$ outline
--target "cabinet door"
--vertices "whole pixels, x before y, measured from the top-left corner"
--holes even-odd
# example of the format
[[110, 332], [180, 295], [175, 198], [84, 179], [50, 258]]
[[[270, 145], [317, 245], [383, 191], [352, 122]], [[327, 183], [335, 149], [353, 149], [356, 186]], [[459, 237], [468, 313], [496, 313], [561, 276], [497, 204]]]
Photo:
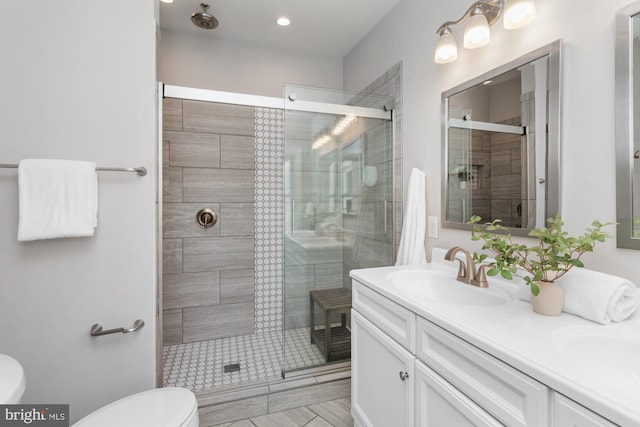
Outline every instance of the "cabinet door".
[[366, 427], [413, 427], [413, 405], [414, 397], [413, 390], [414, 374], [413, 369], [415, 357], [353, 309], [352, 314], [352, 411], [357, 424]]
[[423, 363], [416, 360], [415, 373], [415, 427], [436, 427], [445, 426], [468, 427], [501, 427], [502, 424]]
[[584, 407], [558, 393], [554, 393], [553, 401], [554, 409], [554, 427], [614, 427], [615, 425]]

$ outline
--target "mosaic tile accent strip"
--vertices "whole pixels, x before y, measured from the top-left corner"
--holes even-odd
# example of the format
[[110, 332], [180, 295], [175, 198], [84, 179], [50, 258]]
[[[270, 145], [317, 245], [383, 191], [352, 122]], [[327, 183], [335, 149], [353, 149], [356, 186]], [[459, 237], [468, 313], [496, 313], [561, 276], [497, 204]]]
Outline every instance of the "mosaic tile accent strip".
[[284, 233], [283, 227], [284, 221], [284, 111], [279, 109], [263, 108], [257, 107], [255, 113], [255, 253], [255, 270], [256, 282], [255, 297], [256, 333], [281, 331], [283, 327], [284, 309], [283, 297]]
[[[281, 377], [282, 365], [282, 332], [267, 333], [232, 337], [213, 340], [165, 346], [163, 350], [164, 369], [163, 378], [165, 387], [183, 387], [195, 391], [208, 390], [219, 386], [269, 380]], [[324, 363], [324, 357], [318, 347], [309, 343], [309, 328], [285, 331], [285, 347], [288, 369], [311, 366]], [[240, 364], [240, 370], [236, 372], [224, 372], [225, 365]]]

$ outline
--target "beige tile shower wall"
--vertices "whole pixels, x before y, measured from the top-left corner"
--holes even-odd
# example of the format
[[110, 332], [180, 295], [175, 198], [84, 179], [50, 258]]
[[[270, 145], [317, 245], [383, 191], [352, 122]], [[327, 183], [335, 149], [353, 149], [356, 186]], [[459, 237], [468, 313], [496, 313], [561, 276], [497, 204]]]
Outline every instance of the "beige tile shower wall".
[[[163, 289], [164, 345], [168, 345], [255, 333], [255, 289], [254, 270], [255, 248], [254, 240], [255, 228], [254, 180], [255, 170], [255, 108], [249, 107], [165, 98], [163, 103]], [[195, 223], [197, 210], [209, 207], [218, 213], [218, 223], [212, 228], [204, 230]]]

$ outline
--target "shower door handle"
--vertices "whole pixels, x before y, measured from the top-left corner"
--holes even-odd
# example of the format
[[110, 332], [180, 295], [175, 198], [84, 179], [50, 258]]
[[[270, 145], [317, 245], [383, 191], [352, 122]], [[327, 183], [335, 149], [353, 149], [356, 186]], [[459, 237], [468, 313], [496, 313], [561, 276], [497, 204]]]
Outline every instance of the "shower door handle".
[[291, 220], [292, 228], [291, 233], [293, 234], [295, 230], [296, 227], [295, 226], [296, 221], [295, 218], [295, 199], [291, 199]]

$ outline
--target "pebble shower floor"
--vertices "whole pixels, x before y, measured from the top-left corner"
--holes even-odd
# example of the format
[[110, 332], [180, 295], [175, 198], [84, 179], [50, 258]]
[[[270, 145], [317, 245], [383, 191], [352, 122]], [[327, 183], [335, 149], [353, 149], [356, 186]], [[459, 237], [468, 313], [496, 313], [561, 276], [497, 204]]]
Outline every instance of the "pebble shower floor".
[[[163, 348], [164, 371], [163, 379], [165, 387], [183, 387], [195, 391], [209, 390], [222, 385], [240, 384], [249, 382], [266, 381], [270, 379], [280, 378], [283, 367], [282, 344], [282, 331], [233, 337], [167, 346]], [[323, 364], [325, 359], [317, 346], [309, 344], [309, 328], [285, 330], [285, 347], [287, 369]], [[240, 371], [224, 373], [224, 365], [240, 363]]]

